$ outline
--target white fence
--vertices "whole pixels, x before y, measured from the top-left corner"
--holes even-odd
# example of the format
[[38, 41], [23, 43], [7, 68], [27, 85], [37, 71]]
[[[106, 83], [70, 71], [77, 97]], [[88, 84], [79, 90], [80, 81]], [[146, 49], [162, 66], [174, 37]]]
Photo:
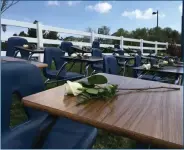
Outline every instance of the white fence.
[[[119, 40], [120, 42], [120, 46], [123, 50], [123, 48], [137, 49], [141, 50], [144, 55], [143, 50], [155, 50], [155, 53], [160, 50], [166, 50], [168, 43], [164, 43], [155, 41], [148, 41], [141, 39], [137, 39], [127, 38], [122, 36], [120, 37], [107, 35], [97, 34], [93, 32], [92, 33], [88, 32], [79, 31], [61, 28], [44, 25], [38, 22], [37, 24], [30, 23], [26, 22], [19, 21], [6, 19], [1, 19], [1, 25], [14, 26], [20, 27], [37, 29], [37, 38], [23, 37], [24, 38], [28, 40], [28, 42], [30, 42], [37, 43], [38, 47], [43, 47], [43, 44], [56, 44], [60, 45], [62, 41], [58, 40], [44, 39], [43, 38], [42, 30], [46, 30], [53, 31], [60, 33], [71, 34], [76, 35], [85, 36], [90, 38], [90, 43], [81, 42], [77, 42], [71, 41], [74, 45], [77, 45], [81, 47], [84, 46], [91, 46], [91, 45], [95, 38], [99, 38], [115, 40]], [[139, 43], [140, 46], [133, 46], [125, 45], [124, 43], [125, 41], [129, 41]], [[114, 45], [104, 44], [100, 44], [100, 47], [114, 47]], [[1, 41], [6, 41], [9, 39], [6, 37], [2, 37], [1, 35]], [[146, 43], [152, 45], [151, 47], [144, 47], [144, 43]]]

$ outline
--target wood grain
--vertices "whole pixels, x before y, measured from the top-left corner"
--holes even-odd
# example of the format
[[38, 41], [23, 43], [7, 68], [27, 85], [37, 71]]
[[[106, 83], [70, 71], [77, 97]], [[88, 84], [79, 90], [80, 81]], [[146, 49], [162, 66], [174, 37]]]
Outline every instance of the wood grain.
[[93, 101], [89, 103], [84, 105], [76, 106], [76, 98], [71, 96], [66, 96], [64, 86], [61, 86], [51, 89], [29, 96], [23, 98], [23, 102], [26, 106], [46, 111], [54, 115], [60, 116], [64, 116], [74, 120], [107, 130], [111, 132], [131, 138], [142, 142], [155, 144], [165, 148], [183, 148], [183, 135], [182, 137], [183, 129], [183, 116], [182, 118], [183, 110], [183, 87], [175, 85], [167, 84], [156, 82], [113, 75], [103, 74], [107, 77], [110, 83], [118, 84], [122, 88], [135, 88], [152, 87], [161, 86], [176, 87], [180, 87], [180, 91], [170, 91], [167, 89], [157, 89], [145, 91], [123, 91], [119, 92], [120, 95], [116, 96], [113, 101], [109, 102], [99, 101]]
[[30, 61], [18, 58], [5, 56], [1, 56], [1, 61], [18, 61], [32, 64], [38, 67], [39, 68], [43, 68], [48, 67], [48, 65], [44, 63], [34, 61]]

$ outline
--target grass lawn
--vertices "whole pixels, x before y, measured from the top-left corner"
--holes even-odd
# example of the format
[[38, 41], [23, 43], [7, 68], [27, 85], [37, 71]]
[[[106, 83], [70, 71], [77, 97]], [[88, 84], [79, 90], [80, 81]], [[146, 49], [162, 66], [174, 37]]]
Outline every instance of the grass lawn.
[[[123, 136], [117, 136], [115, 135], [102, 130], [99, 130], [97, 138], [96, 143], [95, 143], [93, 148], [97, 149], [104, 148], [114, 148], [112, 149], [119, 148], [127, 148], [125, 149], [131, 148], [135, 148], [135, 141], [131, 140], [127, 138], [121, 137]], [[24, 111], [22, 103], [20, 103], [20, 98], [17, 97], [17, 95], [13, 95], [13, 103], [11, 109], [11, 119], [10, 126], [13, 127], [19, 124], [27, 119], [27, 117]], [[79, 72], [80, 65], [78, 64], [76, 64], [71, 71], [78, 72]], [[129, 67], [126, 71], [125, 77], [126, 76], [132, 76], [132, 71]], [[56, 84], [54, 83], [52, 84], [48, 84], [46, 87], [46, 89], [52, 88], [56, 86]], [[90, 67], [89, 72], [93, 71], [92, 70]], [[68, 69], [70, 66], [70, 64], [68, 64]], [[46, 79], [43, 76], [44, 80]], [[54, 66], [53, 67], [54, 69]]]

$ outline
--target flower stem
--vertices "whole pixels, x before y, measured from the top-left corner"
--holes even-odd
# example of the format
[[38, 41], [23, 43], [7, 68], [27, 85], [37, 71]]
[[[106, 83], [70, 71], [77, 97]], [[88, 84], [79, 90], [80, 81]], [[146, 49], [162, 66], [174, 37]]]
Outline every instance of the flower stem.
[[180, 88], [172, 87], [167, 87], [162, 86], [158, 87], [154, 87], [140, 88], [119, 88], [116, 90], [143, 90], [156, 89], [161, 89], [162, 88], [176, 90], [180, 90]]

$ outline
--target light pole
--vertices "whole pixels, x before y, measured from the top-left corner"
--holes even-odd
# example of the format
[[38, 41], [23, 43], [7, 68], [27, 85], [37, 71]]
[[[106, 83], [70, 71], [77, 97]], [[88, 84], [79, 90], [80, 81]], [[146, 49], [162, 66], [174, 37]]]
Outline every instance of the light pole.
[[156, 12], [152, 12], [152, 15], [157, 15], [157, 29], [158, 27], [158, 9]]
[[182, 57], [181, 55], [182, 61], [184, 61], [184, 41], [183, 43], [184, 37], [184, 9], [183, 11], [184, 7], [184, 0], [182, 0], [182, 15], [181, 28], [181, 53]]

